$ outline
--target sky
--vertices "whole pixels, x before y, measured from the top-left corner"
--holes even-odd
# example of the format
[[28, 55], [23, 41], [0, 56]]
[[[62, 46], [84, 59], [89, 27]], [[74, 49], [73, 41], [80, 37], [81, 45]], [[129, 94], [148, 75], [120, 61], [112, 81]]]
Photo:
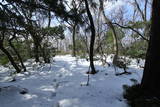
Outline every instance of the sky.
[[[128, 20], [131, 19], [132, 19], [133, 13], [133, 6], [132, 6], [128, 3], [134, 0], [117, 0], [116, 2], [106, 1], [104, 4], [105, 13], [110, 19], [110, 16], [119, 11], [120, 8], [123, 8], [125, 13], [124, 18]], [[59, 25], [59, 23], [56, 19], [55, 17], [53, 21], [52, 19], [52, 24], [50, 25], [55, 26]], [[68, 4], [70, 4], [72, 0], [67, 0], [68, 2]], [[150, 12], [148, 12], [148, 20], [150, 17]], [[151, 11], [149, 9], [146, 11]], [[98, 1], [100, 0], [96, 0]]]
[[[124, 18], [128, 20], [132, 18], [133, 12], [133, 6], [132, 6], [127, 2], [130, 1], [130, 2], [134, 0], [118, 0], [115, 2], [111, 2], [111, 0], [110, 1], [106, 1], [104, 4], [105, 14], [110, 18], [111, 15], [119, 11], [119, 9], [123, 7], [125, 12], [126, 12], [124, 16]], [[55, 26], [59, 25], [59, 22], [55, 19], [57, 18], [54, 18], [51, 23], [51, 26]], [[148, 20], [150, 16], [150, 12], [148, 12]], [[70, 2], [73, 0], [67, 0], [70, 5]], [[46, 24], [49, 22], [45, 21], [45, 25]], [[100, 0], [96, 0], [98, 4], [98, 2]], [[151, 11], [149, 9], [146, 11]], [[1, 3], [3, 1], [1, 0], [0, 0]]]

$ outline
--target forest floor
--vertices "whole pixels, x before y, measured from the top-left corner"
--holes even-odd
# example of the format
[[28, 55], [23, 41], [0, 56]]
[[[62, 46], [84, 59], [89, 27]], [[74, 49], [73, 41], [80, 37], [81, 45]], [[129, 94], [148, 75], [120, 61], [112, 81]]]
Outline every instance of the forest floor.
[[[134, 80], [138, 80], [136, 81], [140, 83], [143, 70], [136, 65], [134, 60], [126, 71], [133, 73], [130, 75], [125, 75], [115, 76], [115, 72], [113, 66], [107, 67], [109, 66], [102, 66], [100, 61], [95, 61], [96, 68], [99, 72], [97, 74], [89, 76], [90, 78], [89, 84], [90, 85], [86, 86], [88, 75], [86, 73], [88, 70], [89, 62], [84, 59], [80, 59], [75, 58], [70, 55], [66, 55], [62, 56], [58, 56], [54, 57], [51, 64], [40, 65], [35, 63], [31, 59], [25, 62], [28, 72], [23, 73], [19, 74], [14, 74], [10, 75], [12, 70], [11, 69], [0, 66], [0, 107], [127, 107], [126, 101], [123, 97], [123, 85], [132, 85]], [[123, 72], [123, 69], [117, 69], [117, 72]], [[110, 58], [108, 61], [111, 62]]]

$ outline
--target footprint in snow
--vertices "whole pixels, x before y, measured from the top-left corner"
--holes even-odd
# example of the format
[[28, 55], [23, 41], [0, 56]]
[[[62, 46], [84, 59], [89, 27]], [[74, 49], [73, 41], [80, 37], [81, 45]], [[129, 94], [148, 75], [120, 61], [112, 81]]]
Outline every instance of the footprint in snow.
[[57, 92], [56, 94], [56, 92], [52, 92], [51, 95], [51, 97], [56, 97]]

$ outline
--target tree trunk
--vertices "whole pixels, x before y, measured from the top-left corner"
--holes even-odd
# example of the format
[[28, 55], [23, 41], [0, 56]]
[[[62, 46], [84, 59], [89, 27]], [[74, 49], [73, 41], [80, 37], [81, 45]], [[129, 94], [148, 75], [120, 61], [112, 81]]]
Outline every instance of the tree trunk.
[[[43, 46], [40, 46], [41, 52], [42, 50], [42, 55], [45, 63], [50, 63], [50, 56], [49, 58], [50, 54], [51, 53], [47, 53], [48, 49], [47, 45], [49, 40], [48, 36], [47, 35], [47, 39], [46, 43], [43, 44]], [[51, 12], [49, 7], [48, 14], [48, 29], [50, 27], [51, 21]]]
[[39, 62], [39, 50], [38, 52], [39, 49], [37, 44], [35, 43], [34, 49], [35, 55], [35, 61], [38, 62]]
[[12, 43], [12, 40], [14, 39], [10, 39], [9, 42], [9, 43], [11, 47], [14, 51], [18, 58], [24, 71], [26, 71], [26, 68], [23, 63], [22, 59], [20, 55]]
[[47, 50], [48, 46], [47, 48], [47, 43], [44, 43], [43, 46], [40, 46], [40, 51], [41, 49], [43, 59], [45, 63], [50, 63], [50, 53], [48, 53], [48, 48]]
[[114, 53], [115, 55], [113, 59], [113, 64], [115, 64], [116, 65], [118, 57], [118, 52], [119, 54], [118, 50], [119, 51], [118, 45], [118, 41], [116, 32], [114, 27], [111, 21], [106, 17], [105, 12], [103, 6], [103, 0], [99, 0], [100, 2], [100, 8], [102, 12], [102, 14], [106, 23], [106, 25], [107, 23], [110, 28], [111, 28], [113, 37]]
[[39, 59], [39, 46], [38, 39], [32, 36], [33, 37], [34, 47], [34, 53], [35, 61], [37, 62], [41, 61]]
[[27, 55], [30, 57], [28, 58], [32, 58], [33, 57], [31, 48], [31, 44], [28, 38], [29, 37], [26, 37], [24, 36], [26, 43], [25, 41], [27, 48], [26, 46], [27, 50]]
[[32, 24], [31, 20], [28, 21], [28, 22], [30, 26], [27, 26], [26, 30], [30, 32], [29, 33], [31, 36], [33, 40], [34, 49], [33, 47], [33, 49], [35, 61], [38, 62], [40, 61], [39, 58], [40, 57], [39, 52], [41, 50], [39, 50], [41, 42], [40, 36], [35, 33], [37, 33], [36, 30]]
[[15, 69], [17, 73], [20, 73], [21, 71], [15, 62], [13, 58], [7, 50], [1, 45], [0, 46], [1, 51], [2, 49], [2, 53], [3, 51], [8, 58], [11, 63]]
[[51, 12], [49, 7], [48, 14], [48, 27], [50, 27], [51, 21]]
[[75, 39], [76, 29], [76, 25], [73, 25], [73, 32], [72, 36], [73, 46], [73, 50], [72, 51], [74, 52], [72, 53], [75, 58], [76, 54], [76, 46]]
[[151, 26], [151, 30], [149, 44], [146, 56], [146, 59], [144, 71], [142, 80], [141, 85], [144, 90], [148, 91], [153, 94], [158, 95], [160, 96], [160, 83], [159, 85], [160, 77], [160, 73], [159, 69], [160, 65], [160, 49], [158, 48], [160, 45], [160, 29], [159, 31], [160, 25], [160, 13], [159, 15], [160, 7], [160, 0], [153, 0], [152, 9], [152, 17], [151, 22], [152, 20]]
[[[47, 41], [44, 43], [40, 43], [43, 44], [39, 46], [40, 51], [41, 49], [43, 59], [45, 63], [50, 63], [50, 56], [49, 58], [50, 53], [47, 53], [48, 49], [47, 45], [49, 40], [48, 35], [47, 37]], [[49, 8], [48, 15], [48, 29], [50, 27], [51, 21], [51, 13]], [[44, 35], [45, 35], [45, 34], [44, 33]]]
[[93, 51], [94, 53], [94, 48], [95, 34], [95, 28], [93, 20], [91, 13], [89, 9], [88, 1], [87, 0], [83, 0], [85, 1], [85, 4], [87, 12], [88, 18], [89, 16], [90, 23], [91, 27], [90, 25], [91, 29], [91, 35], [90, 48], [90, 56], [89, 54], [90, 60], [91, 74], [95, 74], [96, 72], [94, 65], [94, 61], [93, 56], [94, 56]]

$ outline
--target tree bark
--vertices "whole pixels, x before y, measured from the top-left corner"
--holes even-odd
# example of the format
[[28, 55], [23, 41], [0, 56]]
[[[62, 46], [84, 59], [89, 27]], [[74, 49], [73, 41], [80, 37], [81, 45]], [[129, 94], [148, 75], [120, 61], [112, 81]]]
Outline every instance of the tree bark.
[[150, 38], [149, 43], [148, 50], [147, 50], [145, 66], [142, 80], [141, 85], [143, 89], [148, 91], [152, 93], [152, 94], [159, 95], [160, 97], [160, 83], [159, 85], [160, 77], [160, 73], [159, 69], [160, 65], [160, 48], [159, 50], [160, 42], [160, 29], [159, 31], [160, 25], [160, 13], [159, 15], [160, 7], [160, 0], [153, 0], [152, 9], [152, 15], [151, 22], [152, 20], [151, 27]]
[[51, 21], [51, 12], [49, 7], [48, 14], [48, 27], [50, 27]]
[[36, 42], [35, 44], [34, 42], [34, 47], [35, 59], [36, 62], [39, 62], [39, 47]]
[[94, 65], [94, 58], [93, 60], [94, 52], [93, 54], [94, 50], [94, 46], [95, 36], [95, 28], [93, 20], [91, 13], [89, 9], [88, 1], [87, 0], [83, 0], [85, 1], [85, 4], [87, 12], [88, 17], [90, 21], [90, 26], [91, 24], [90, 28], [91, 26], [91, 35], [90, 48], [90, 53], [89, 58], [90, 56], [90, 62], [91, 72], [89, 73], [94, 74], [96, 73], [96, 71]]
[[[51, 53], [47, 53], [48, 49], [47, 50], [48, 47], [47, 46], [49, 39], [47, 35], [47, 41], [44, 43], [42, 43], [42, 47], [40, 44], [39, 49], [41, 50], [43, 59], [45, 63], [50, 63], [50, 56], [49, 58], [50, 54]], [[51, 21], [51, 12], [49, 7], [48, 14], [48, 29], [50, 27]], [[45, 34], [44, 33], [44, 35], [45, 35]]]
[[35, 61], [37, 62], [41, 61], [39, 59], [39, 46], [40, 46], [38, 42], [39, 42], [37, 37], [36, 37], [32, 35], [33, 40], [34, 44], [34, 53]]
[[26, 71], [26, 68], [23, 63], [22, 58], [19, 53], [16, 49], [12, 43], [12, 41], [14, 38], [14, 37], [10, 39], [9, 42], [9, 43], [11, 47], [14, 51], [18, 58], [24, 71]]
[[50, 63], [50, 53], [47, 51], [50, 50], [46, 48], [49, 48], [47, 46], [47, 42], [42, 45], [44, 46], [40, 46], [40, 51], [41, 49], [43, 59], [45, 63]]
[[73, 48], [72, 52], [73, 50], [73, 53], [72, 53], [75, 58], [76, 54], [76, 46], [75, 39], [76, 29], [76, 25], [73, 25], [73, 32], [72, 36]]
[[[15, 62], [13, 58], [8, 51], [4, 48], [2, 44], [0, 44], [0, 49], [3, 50], [1, 51], [5, 53], [5, 54], [8, 58], [11, 63], [15, 69], [17, 73], [20, 73], [21, 71]], [[0, 40], [0, 42], [1, 42], [1, 41]]]
[[113, 59], [113, 64], [117, 65], [116, 64], [118, 57], [118, 52], [119, 54], [118, 50], [119, 51], [118, 45], [118, 41], [116, 32], [114, 27], [111, 21], [106, 17], [103, 5], [103, 0], [99, 0], [100, 4], [100, 10], [102, 11], [102, 15], [103, 15], [105, 21], [111, 29], [112, 30], [113, 40], [114, 48], [113, 46], [114, 50], [114, 53], [115, 55]]

